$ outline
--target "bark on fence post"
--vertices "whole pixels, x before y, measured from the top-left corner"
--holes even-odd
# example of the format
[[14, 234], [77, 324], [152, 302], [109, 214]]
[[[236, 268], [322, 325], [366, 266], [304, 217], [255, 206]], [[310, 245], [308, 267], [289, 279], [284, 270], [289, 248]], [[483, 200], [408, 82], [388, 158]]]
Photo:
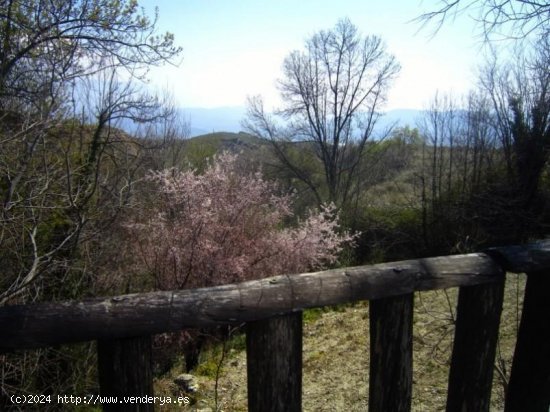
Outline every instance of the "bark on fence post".
[[[152, 354], [151, 335], [139, 337], [98, 341], [98, 368], [101, 397], [117, 397], [119, 401], [123, 401], [123, 397], [136, 397], [153, 396]], [[103, 411], [154, 411], [154, 403], [135, 403], [129, 403], [103, 404]]]
[[248, 411], [253, 412], [301, 412], [302, 376], [302, 312], [291, 314], [248, 323], [246, 333], [247, 360], [248, 400]]
[[408, 294], [375, 300], [370, 300], [370, 367], [369, 390], [369, 412], [396, 411], [410, 411], [412, 395], [412, 327], [414, 294]]
[[447, 412], [476, 411], [489, 411], [496, 347], [503, 301], [504, 285], [504, 275], [501, 281], [494, 283], [461, 287], [459, 293], [454, 341], [448, 387]]
[[505, 404], [505, 412], [527, 411], [538, 412], [548, 412], [550, 408], [550, 344], [549, 340], [550, 332], [550, 270], [528, 272], [522, 316], [514, 356]]

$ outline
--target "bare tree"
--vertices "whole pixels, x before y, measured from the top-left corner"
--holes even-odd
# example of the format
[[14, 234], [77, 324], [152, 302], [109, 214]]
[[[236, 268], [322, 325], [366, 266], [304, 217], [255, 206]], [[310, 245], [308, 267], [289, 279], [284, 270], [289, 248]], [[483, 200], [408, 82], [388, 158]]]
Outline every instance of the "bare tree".
[[[109, 263], [116, 271], [109, 248], [115, 250], [117, 218], [133, 200], [134, 182], [140, 178], [150, 145], [159, 143], [135, 138], [116, 128], [129, 119], [143, 125], [168, 121], [172, 114], [164, 100], [143, 92], [140, 82], [149, 66], [173, 61], [179, 53], [170, 34], [158, 35], [155, 28], [156, 16], [151, 20], [144, 15], [135, 0], [0, 0], [0, 305], [71, 298], [97, 292], [97, 271]], [[77, 348], [47, 349], [36, 352], [5, 355], [0, 362], [0, 409], [10, 408], [10, 395], [16, 393], [53, 393], [74, 392], [93, 372], [86, 366], [94, 352], [90, 344]]]
[[1, 0], [0, 8], [0, 95], [23, 98], [28, 102], [49, 92], [52, 83], [62, 82], [104, 69], [107, 64], [127, 69], [133, 75], [144, 75], [138, 70], [153, 65], [168, 62], [181, 51], [173, 45], [173, 35], [169, 33], [161, 34], [156, 33], [156, 14], [152, 21], [140, 9], [136, 0], [72, 0], [68, 1], [52, 0], [29, 0], [25, 1]]
[[[362, 36], [348, 19], [339, 21], [332, 30], [318, 32], [306, 41], [304, 50], [291, 52], [283, 62], [283, 77], [278, 84], [284, 106], [272, 117], [265, 112], [261, 98], [250, 99], [245, 127], [251, 132], [272, 142], [275, 153], [286, 169], [296, 178], [303, 182], [315, 195], [318, 202], [332, 201], [341, 206], [346, 203], [364, 155], [367, 143], [371, 136], [390, 83], [396, 76], [400, 68], [394, 57], [387, 53], [381, 39], [375, 36]], [[322, 166], [322, 179], [315, 175], [315, 168], [308, 167], [305, 157], [307, 152], [313, 153]]]
[[541, 181], [550, 156], [550, 70], [550, 40], [543, 36], [532, 48], [525, 48], [516, 54], [513, 63], [501, 63], [495, 56], [482, 71], [481, 85], [492, 101], [495, 118], [494, 126], [501, 143], [505, 156], [507, 175], [507, 183], [513, 192], [510, 196], [516, 201], [517, 209], [516, 221], [518, 225], [515, 241], [521, 241], [523, 236], [535, 227], [540, 227], [541, 207]]
[[[156, 18], [152, 21], [141, 13], [136, 1], [100, 1], [92, 0], [48, 1], [44, 0], [16, 1], [0, 1], [0, 154], [0, 266], [4, 267], [0, 281], [0, 304], [42, 298], [52, 281], [59, 286], [72, 266], [71, 262], [85, 227], [94, 227], [89, 222], [110, 220], [127, 198], [139, 151], [130, 138], [114, 128], [122, 118], [144, 123], [155, 122], [170, 115], [162, 101], [141, 91], [135, 82], [140, 79], [148, 65], [171, 61], [179, 52], [170, 34], [157, 35], [155, 29]], [[122, 69], [129, 81], [120, 81]]]
[[476, 203], [479, 196], [486, 188], [491, 177], [500, 166], [494, 166], [504, 158], [495, 159], [498, 145], [494, 128], [494, 116], [492, 112], [490, 100], [482, 95], [471, 93], [464, 101], [448, 96], [436, 95], [429, 109], [425, 111], [419, 125], [420, 131], [424, 137], [424, 145], [422, 149], [422, 166], [419, 173], [422, 214], [422, 231], [425, 245], [432, 253], [476, 247], [485, 240], [478, 230], [481, 202]]
[[416, 19], [424, 24], [435, 22], [437, 32], [448, 19], [471, 10], [479, 14], [474, 18], [482, 25], [482, 33], [485, 39], [489, 40], [495, 35], [507, 38], [522, 39], [534, 33], [544, 36], [548, 36], [550, 29], [550, 4], [546, 1], [514, 0], [441, 0], [438, 7], [434, 10], [421, 15]]
[[14, 124], [22, 131], [16, 134], [4, 124], [2, 145], [5, 150], [0, 155], [0, 174], [3, 178], [4, 187], [0, 220], [0, 244], [3, 250], [0, 257], [6, 269], [0, 281], [0, 305], [18, 298], [25, 300], [41, 297], [47, 289], [49, 298], [64, 293], [63, 288], [56, 289], [74, 268], [73, 255], [83, 243], [99, 236], [105, 238], [104, 234], [132, 198], [133, 184], [139, 177], [145, 157], [143, 153], [153, 145], [159, 146], [161, 142], [134, 139], [116, 127], [122, 119], [130, 119], [148, 122], [170, 121], [172, 112], [158, 97], [146, 95], [130, 82], [120, 83], [113, 71], [109, 70], [87, 79], [77, 92], [84, 103], [64, 112], [67, 117], [47, 118], [41, 123], [27, 126], [19, 120]]
[[548, 226], [547, 207], [549, 194], [545, 179], [550, 152], [550, 43], [543, 39], [532, 48], [524, 48], [515, 54], [513, 62], [502, 62], [495, 55], [480, 72], [479, 92], [471, 95], [463, 107], [446, 100], [436, 101], [427, 113], [421, 131], [426, 138], [423, 160], [424, 167], [421, 173], [424, 233], [426, 241], [447, 248], [462, 240], [455, 238], [459, 235], [480, 247], [498, 243], [517, 243], [535, 236], [544, 236]]

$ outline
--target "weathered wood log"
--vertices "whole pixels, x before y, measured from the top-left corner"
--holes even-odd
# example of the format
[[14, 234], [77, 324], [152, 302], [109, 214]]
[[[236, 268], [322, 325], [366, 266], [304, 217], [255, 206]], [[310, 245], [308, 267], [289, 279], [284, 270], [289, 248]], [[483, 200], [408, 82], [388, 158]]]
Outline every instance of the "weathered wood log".
[[496, 347], [503, 302], [504, 290], [504, 276], [502, 281], [490, 284], [461, 287], [459, 293], [453, 350], [448, 385], [447, 412], [476, 411], [489, 411]]
[[505, 404], [505, 412], [518, 412], [522, 411], [545, 412], [550, 411], [550, 270], [546, 270], [528, 273], [522, 314]]
[[253, 412], [301, 412], [302, 380], [302, 312], [295, 313], [248, 323], [246, 331], [248, 395], [248, 411]]
[[44, 347], [64, 343], [102, 339], [116, 339], [131, 336], [140, 336], [179, 330], [188, 327], [203, 327], [252, 321], [290, 313], [306, 308], [327, 306], [362, 300], [377, 299], [411, 293], [418, 290], [428, 290], [495, 282], [501, 275], [501, 269], [487, 254], [470, 254], [412, 260], [294, 275], [284, 275], [236, 284], [200, 289], [126, 295], [108, 298], [99, 298], [81, 302], [46, 303], [33, 305], [0, 307], [0, 353], [11, 350]]
[[412, 338], [413, 316], [413, 293], [410, 294], [369, 301], [370, 317], [370, 362], [369, 385], [369, 412], [400, 411], [407, 412], [411, 410], [412, 392]]
[[100, 393], [102, 397], [116, 397], [119, 403], [103, 403], [103, 411], [125, 411], [154, 412], [153, 395], [152, 349], [150, 336], [129, 338], [98, 341], [98, 366]]
[[550, 240], [545, 240], [534, 243], [523, 245], [490, 248], [486, 252], [499, 262], [507, 272], [524, 273], [550, 269]]

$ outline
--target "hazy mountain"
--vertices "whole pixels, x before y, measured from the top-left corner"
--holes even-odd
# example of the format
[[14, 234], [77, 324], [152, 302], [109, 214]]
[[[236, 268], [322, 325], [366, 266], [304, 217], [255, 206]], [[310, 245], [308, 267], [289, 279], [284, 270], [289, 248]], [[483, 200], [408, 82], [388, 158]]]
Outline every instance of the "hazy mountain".
[[417, 123], [422, 114], [422, 110], [410, 109], [396, 109], [385, 112], [379, 121], [380, 126], [388, 126], [394, 124], [398, 126], [409, 126], [413, 128], [417, 127]]
[[191, 129], [191, 137], [197, 136], [210, 133], [223, 132], [228, 132], [237, 133], [242, 130], [241, 123], [246, 113], [246, 108], [241, 106], [235, 107], [203, 108], [184, 108], [180, 109], [181, 115], [190, 123]]
[[[243, 130], [241, 123], [246, 114], [246, 108], [241, 106], [234, 107], [204, 108], [184, 108], [180, 109], [182, 116], [189, 121], [191, 128], [191, 137], [218, 132], [228, 132], [237, 133]], [[401, 126], [410, 125], [408, 126], [415, 127], [417, 119], [421, 116], [421, 111], [412, 109], [398, 109], [388, 111], [379, 121], [378, 129], [382, 130], [395, 123]]]

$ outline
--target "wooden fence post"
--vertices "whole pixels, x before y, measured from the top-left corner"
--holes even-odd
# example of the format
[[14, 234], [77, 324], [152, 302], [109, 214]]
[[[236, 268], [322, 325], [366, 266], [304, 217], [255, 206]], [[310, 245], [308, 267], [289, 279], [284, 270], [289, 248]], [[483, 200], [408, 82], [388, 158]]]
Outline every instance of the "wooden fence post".
[[514, 356], [505, 404], [505, 412], [527, 411], [538, 412], [548, 412], [550, 408], [550, 344], [549, 340], [550, 332], [550, 271], [536, 271], [528, 273], [521, 321]]
[[496, 347], [503, 301], [504, 285], [504, 274], [500, 282], [471, 286], [464, 286], [460, 288], [459, 293], [455, 334], [448, 385], [447, 412], [474, 411], [489, 411]]
[[248, 323], [246, 331], [247, 362], [248, 400], [248, 411], [253, 412], [301, 412], [302, 378], [302, 311], [291, 314]]
[[[101, 397], [117, 397], [120, 402], [124, 397], [144, 397], [153, 396], [152, 352], [151, 335], [139, 337], [98, 341], [98, 367]], [[103, 403], [103, 411], [139, 411], [154, 412], [154, 403], [135, 402], [131, 403]]]
[[395, 411], [393, 412], [410, 411], [412, 395], [412, 335], [414, 294], [405, 295], [373, 300], [369, 302], [370, 312], [370, 350], [369, 411], [374, 412]]

